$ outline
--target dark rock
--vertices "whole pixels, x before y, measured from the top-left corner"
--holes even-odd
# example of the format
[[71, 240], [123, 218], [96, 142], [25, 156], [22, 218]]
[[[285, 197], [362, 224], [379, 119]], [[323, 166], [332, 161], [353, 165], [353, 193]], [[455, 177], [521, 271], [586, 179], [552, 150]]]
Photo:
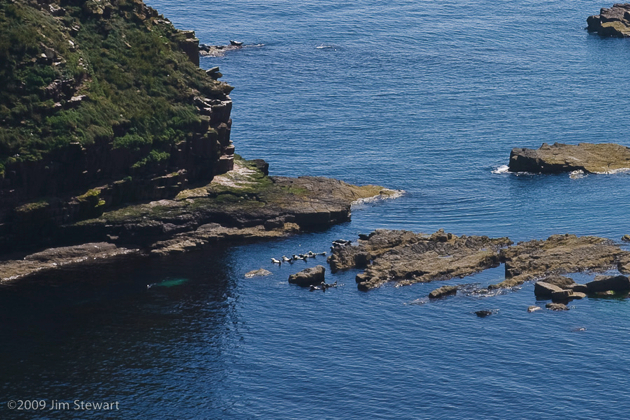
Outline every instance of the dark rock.
[[560, 293], [564, 291], [561, 287], [541, 281], [535, 283], [534, 292], [537, 298], [542, 299], [551, 299], [554, 293]]
[[588, 293], [588, 286], [583, 284], [575, 284], [571, 286], [569, 286], [571, 290], [575, 293]]
[[549, 303], [547, 304], [546, 305], [546, 309], [547, 308], [554, 311], [565, 311], [570, 309], [564, 304], [562, 303]]
[[450, 295], [454, 295], [457, 293], [458, 287], [456, 286], [443, 286], [437, 289], [436, 289], [429, 293], [428, 297], [431, 299], [436, 299], [445, 297]]
[[611, 291], [618, 292], [630, 290], [630, 281], [627, 276], [620, 275], [618, 276], [597, 276], [594, 281], [592, 281], [586, 284], [588, 293], [592, 293], [603, 292], [611, 290]]
[[494, 314], [496, 312], [492, 310], [478, 310], [480, 311], [476, 311], [475, 313], [478, 317], [483, 318]]
[[308, 287], [324, 283], [325, 269], [322, 265], [319, 265], [315, 267], [308, 268], [300, 272], [290, 276], [288, 280], [290, 284], [295, 284], [302, 287]]

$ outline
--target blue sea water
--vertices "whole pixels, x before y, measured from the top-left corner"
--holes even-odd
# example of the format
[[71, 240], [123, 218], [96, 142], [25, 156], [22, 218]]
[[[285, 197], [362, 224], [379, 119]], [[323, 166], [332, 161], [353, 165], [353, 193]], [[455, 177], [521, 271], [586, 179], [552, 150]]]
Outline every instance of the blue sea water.
[[[251, 419], [522, 419], [627, 419], [630, 406], [628, 351], [630, 344], [630, 301], [612, 299], [589, 299], [573, 302], [570, 312], [525, 312], [534, 303], [533, 285], [487, 298], [459, 296], [434, 303], [414, 304], [438, 284], [424, 284], [359, 293], [354, 282], [356, 271], [327, 275], [344, 286], [315, 294], [288, 284], [288, 275], [324, 260], [274, 267], [269, 257], [327, 250], [332, 240], [379, 228], [401, 228], [430, 233], [440, 228], [453, 233], [511, 237], [514, 241], [544, 238], [555, 233], [595, 234], [617, 240], [630, 231], [630, 175], [547, 176], [492, 173], [507, 162], [512, 147], [538, 147], [543, 143], [614, 142], [630, 146], [630, 77], [630, 39], [601, 39], [584, 31], [586, 17], [611, 4], [592, 1], [375, 1], [334, 2], [306, 0], [302, 2], [237, 0], [229, 2], [150, 0], [150, 4], [183, 29], [194, 29], [203, 44], [226, 44], [231, 38], [264, 47], [245, 47], [221, 57], [201, 58], [203, 69], [219, 65], [225, 81], [235, 86], [232, 138], [243, 157], [267, 159], [273, 175], [316, 175], [333, 177], [360, 184], [372, 183], [408, 191], [403, 198], [355, 209], [352, 222], [327, 230], [264, 243], [237, 246], [156, 260], [131, 260], [63, 270], [0, 286], [0, 418]], [[119, 412], [48, 411], [33, 413], [7, 410], [6, 401], [28, 399], [70, 401], [119, 401]], [[503, 279], [503, 266], [450, 283], [495, 283]], [[244, 272], [263, 267], [274, 273], [266, 278], [244, 279]], [[473, 314], [478, 309], [499, 310], [484, 320]]]

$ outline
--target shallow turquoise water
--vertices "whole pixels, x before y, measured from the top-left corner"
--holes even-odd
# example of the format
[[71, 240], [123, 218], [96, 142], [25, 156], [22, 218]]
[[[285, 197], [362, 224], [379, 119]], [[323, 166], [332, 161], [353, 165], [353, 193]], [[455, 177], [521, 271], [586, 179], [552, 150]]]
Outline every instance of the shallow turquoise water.
[[[594, 234], [616, 239], [629, 232], [630, 175], [593, 175], [574, 180], [566, 176], [519, 176], [492, 173], [507, 162], [511, 147], [538, 147], [541, 143], [615, 142], [628, 145], [630, 91], [630, 41], [595, 37], [584, 31], [586, 17], [609, 5], [592, 1], [562, 2], [373, 1], [339, 2], [236, 1], [220, 3], [156, 0], [148, 2], [181, 28], [194, 29], [203, 44], [225, 44], [231, 38], [264, 47], [242, 49], [220, 58], [201, 58], [202, 68], [219, 65], [226, 81], [234, 85], [233, 139], [241, 155], [270, 161], [272, 175], [327, 175], [360, 184], [375, 183], [409, 192], [401, 199], [355, 209], [352, 222], [324, 231], [282, 240], [151, 261], [133, 260], [39, 276], [0, 289], [0, 399], [120, 400], [121, 412], [99, 414], [106, 418], [295, 419], [470, 419], [625, 418], [629, 407], [627, 349], [630, 342], [630, 303], [626, 300], [592, 299], [576, 302], [568, 313], [526, 313], [527, 305], [536, 304], [531, 283], [520, 290], [484, 299], [460, 296], [435, 303], [411, 304], [437, 286], [428, 284], [358, 293], [352, 271], [326, 277], [345, 286], [322, 293], [312, 293], [286, 284], [287, 277], [306, 263], [274, 268], [268, 259], [300, 252], [327, 250], [332, 240], [379, 228], [402, 228], [428, 232], [441, 228], [459, 234], [506, 235], [516, 241], [563, 233]], [[503, 278], [502, 266], [452, 283], [495, 283]], [[245, 280], [244, 272], [264, 266], [273, 276]], [[37, 414], [10, 412], [0, 405], [0, 418], [38, 418]], [[85, 413], [52, 411], [44, 418], [85, 418]], [[480, 309], [498, 309], [498, 314], [481, 320], [472, 313]]]

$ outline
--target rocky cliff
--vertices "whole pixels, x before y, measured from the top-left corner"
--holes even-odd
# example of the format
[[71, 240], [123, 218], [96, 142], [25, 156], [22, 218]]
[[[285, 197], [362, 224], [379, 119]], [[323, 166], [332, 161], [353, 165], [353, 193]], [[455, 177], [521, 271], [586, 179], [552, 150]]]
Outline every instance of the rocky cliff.
[[190, 185], [211, 181], [214, 175], [227, 172], [233, 167], [234, 146], [230, 142], [231, 87], [199, 69], [198, 42], [192, 31], [179, 31], [165, 18], [139, 0], [0, 0], [0, 252], [31, 245], [55, 226], [98, 216], [106, 209], [128, 202], [173, 197]]

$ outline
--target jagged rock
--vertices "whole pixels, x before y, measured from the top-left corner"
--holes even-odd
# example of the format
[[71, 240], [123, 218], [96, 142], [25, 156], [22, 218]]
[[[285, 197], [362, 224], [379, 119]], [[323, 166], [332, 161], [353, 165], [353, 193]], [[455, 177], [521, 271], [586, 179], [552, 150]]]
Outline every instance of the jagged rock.
[[541, 307], [532, 305], [533, 306], [529, 306], [527, 310], [530, 313], [542, 310]]
[[514, 172], [553, 173], [571, 172], [580, 170], [586, 173], [610, 173], [617, 170], [630, 168], [630, 149], [624, 146], [610, 143], [602, 144], [581, 143], [577, 145], [571, 145], [556, 143], [551, 146], [545, 143], [538, 149], [515, 148], [510, 152], [509, 171]]
[[437, 289], [436, 289], [429, 293], [428, 297], [431, 299], [437, 299], [456, 294], [459, 287], [455, 286], [443, 286]]
[[618, 292], [630, 290], [630, 280], [625, 276], [620, 275], [618, 276], [597, 276], [594, 281], [592, 281], [586, 284], [588, 293], [593, 293], [609, 291]]
[[499, 264], [499, 249], [512, 243], [508, 238], [491, 239], [486, 236], [458, 236], [440, 230], [431, 235], [417, 234], [407, 231], [377, 230], [369, 235], [367, 241], [359, 239], [358, 245], [337, 246], [333, 248], [329, 262], [333, 271], [350, 268], [365, 268], [364, 272], [356, 275], [359, 290], [368, 290], [379, 287], [390, 281], [396, 281], [398, 287], [420, 282], [426, 282], [467, 276]]
[[580, 237], [566, 234], [568, 235], [553, 235], [545, 240], [534, 240], [521, 243], [502, 250], [500, 257], [505, 263], [505, 280], [488, 288], [507, 288], [517, 286], [526, 281], [551, 275], [584, 271], [588, 270], [599, 271], [605, 271], [611, 268], [628, 269], [630, 258], [630, 252], [622, 250], [619, 246], [612, 241], [604, 238], [589, 236]]
[[257, 270], [253, 270], [249, 272], [244, 275], [245, 278], [251, 278], [261, 276], [267, 276], [272, 275], [272, 273], [264, 268], [261, 268]]
[[545, 307], [553, 311], [565, 311], [570, 309], [564, 304], [562, 303], [548, 303]]
[[564, 292], [562, 288], [553, 284], [548, 283], [540, 281], [535, 284], [534, 292], [537, 298], [542, 299], [551, 299], [554, 293], [559, 293]]
[[300, 272], [290, 276], [288, 280], [290, 284], [295, 284], [302, 287], [308, 287], [325, 283], [325, 268], [321, 265], [317, 265], [317, 266], [306, 269]]
[[630, 4], [615, 4], [610, 8], [602, 8], [599, 15], [595, 15], [587, 17], [587, 30], [590, 32], [594, 32], [604, 37], [626, 37], [630, 36]]

